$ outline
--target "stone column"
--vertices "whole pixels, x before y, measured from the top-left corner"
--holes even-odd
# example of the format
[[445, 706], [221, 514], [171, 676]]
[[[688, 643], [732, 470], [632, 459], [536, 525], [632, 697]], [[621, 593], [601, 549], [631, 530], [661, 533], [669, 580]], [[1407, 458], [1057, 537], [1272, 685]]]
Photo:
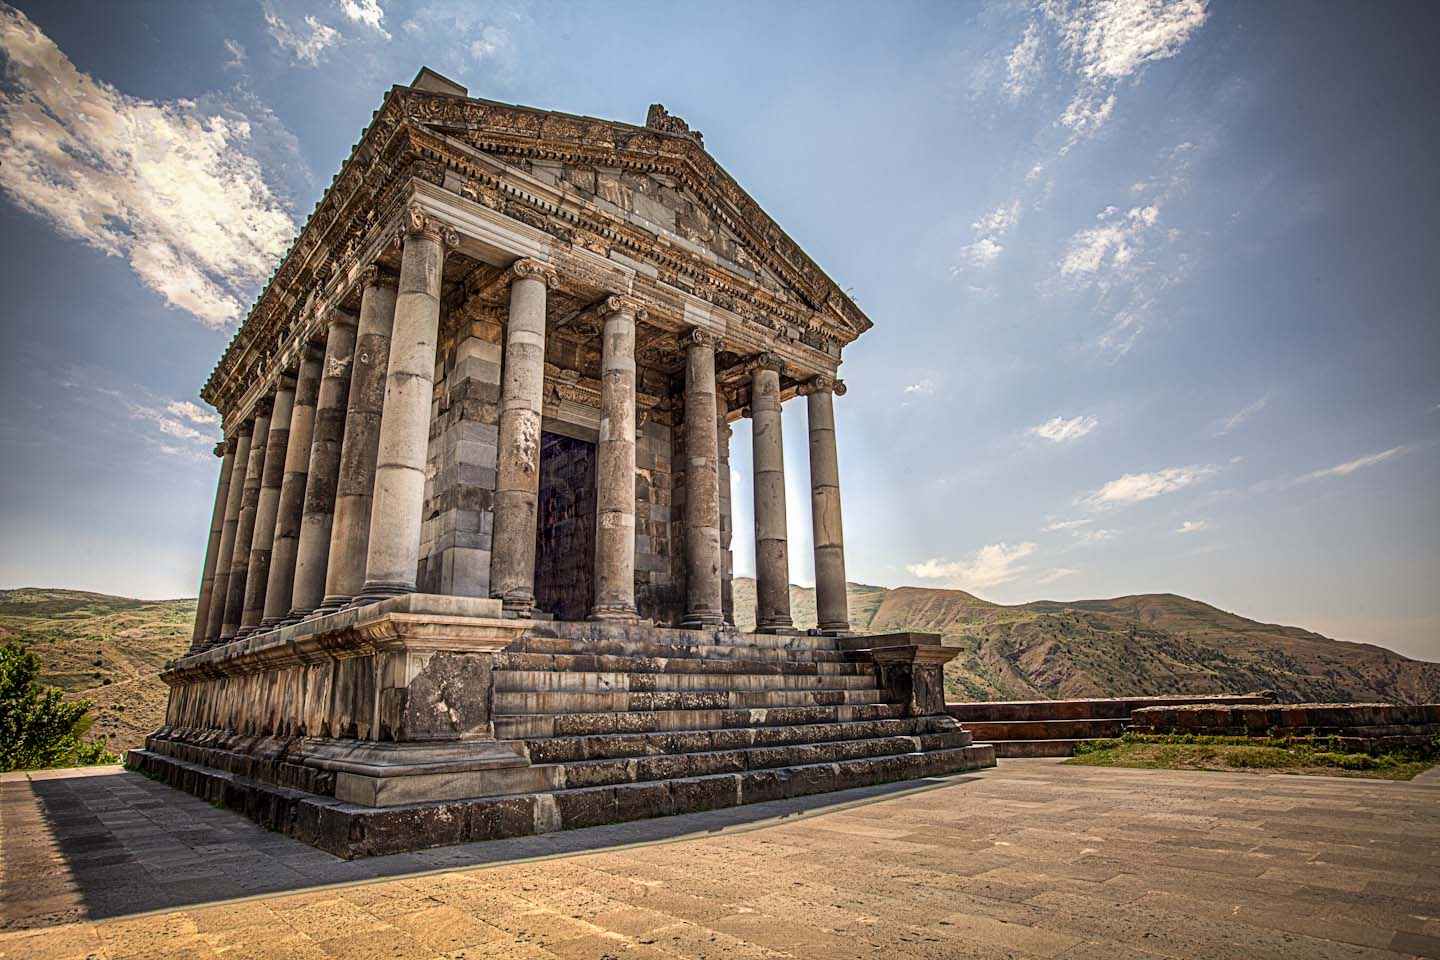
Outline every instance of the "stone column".
[[230, 479], [235, 458], [235, 443], [231, 440], [222, 442], [215, 447], [215, 454], [222, 458], [209, 532], [190, 650], [192, 653], [203, 644], [208, 621], [208, 616], [213, 597], [217, 564], [223, 532]]
[[202, 647], [213, 645], [219, 640], [224, 619], [234, 548], [244, 486], [246, 478], [253, 425], [248, 422], [240, 426], [231, 441], [234, 461], [227, 494], [212, 600], [208, 610]]
[[334, 490], [334, 520], [329, 532], [328, 564], [324, 577], [321, 613], [341, 608], [363, 589], [364, 583], [376, 466], [397, 293], [395, 278], [372, 267], [362, 292], [359, 329], [345, 415], [343, 444], [339, 448], [339, 471]]
[[[719, 481], [721, 507], [720, 524], [720, 544], [722, 568], [721, 581], [723, 619], [726, 624], [734, 626], [733, 567], [732, 539], [733, 535], [733, 505], [729, 451], [732, 431], [728, 421], [728, 411], [720, 411], [717, 424], [717, 470]], [[723, 396], [717, 394], [717, 401], [723, 401]]]
[[595, 549], [595, 599], [590, 619], [637, 620], [635, 599], [636, 390], [635, 346], [637, 307], [630, 299], [616, 296], [607, 299], [602, 341], [600, 420], [597, 453], [596, 540]]
[[714, 338], [709, 334], [696, 328], [686, 336], [686, 372], [684, 400], [686, 603], [682, 627], [700, 628], [723, 624], [721, 526], [718, 433]]
[[284, 478], [290, 426], [295, 394], [295, 379], [287, 373], [281, 376], [276, 391], [266, 446], [264, 466], [256, 511], [241, 621], [235, 638], [242, 638], [257, 630], [263, 618], [281, 488]]
[[418, 565], [428, 439], [440, 315], [440, 299], [445, 246], [442, 225], [411, 207], [405, 236], [380, 430], [364, 585], [355, 602], [367, 602], [414, 592]]
[[834, 396], [845, 394], [844, 384], [826, 377], [817, 377], [801, 389], [807, 398], [815, 582], [818, 628], [827, 632], [849, 632], [848, 605], [833, 400]]
[[309, 468], [317, 401], [322, 373], [322, 354], [315, 346], [308, 344], [303, 349], [296, 384], [274, 531], [261, 628], [268, 629], [284, 623], [291, 609], [299, 540]]
[[[346, 427], [346, 399], [352, 383], [352, 358], [356, 343], [356, 320], [352, 314], [336, 309], [328, 317], [325, 349], [317, 400], [297, 552], [296, 566], [288, 622], [295, 622], [307, 616], [321, 604], [324, 592], [343, 433]], [[363, 555], [357, 562], [363, 564]]]
[[751, 374], [751, 396], [754, 485], [754, 513], [756, 540], [756, 605], [757, 633], [787, 632], [793, 628], [790, 610], [784, 465], [783, 458], [780, 381], [781, 362], [771, 354], [759, 357]]
[[514, 264], [503, 363], [501, 402], [499, 420], [491, 570], [491, 596], [501, 598], [505, 611], [524, 618], [533, 612], [540, 443], [544, 372], [547, 277], [554, 276], [547, 265], [524, 259]]
[[253, 420], [251, 440], [233, 549], [231, 571], [228, 579], [224, 618], [218, 641], [225, 644], [234, 639], [240, 627], [243, 612], [250, 555], [269, 431], [271, 400], [267, 398], [259, 403]]

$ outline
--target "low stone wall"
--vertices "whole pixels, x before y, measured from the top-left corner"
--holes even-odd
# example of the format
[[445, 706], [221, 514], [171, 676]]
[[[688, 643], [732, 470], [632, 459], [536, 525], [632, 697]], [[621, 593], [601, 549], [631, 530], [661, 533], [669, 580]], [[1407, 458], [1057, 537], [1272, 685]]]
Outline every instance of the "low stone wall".
[[1137, 733], [1154, 734], [1182, 733], [1204, 736], [1279, 737], [1334, 740], [1344, 749], [1375, 752], [1395, 749], [1428, 747], [1440, 734], [1440, 704], [1402, 705], [1375, 703], [1352, 703], [1348, 704], [1154, 706], [1135, 710], [1131, 715], [1131, 730]]

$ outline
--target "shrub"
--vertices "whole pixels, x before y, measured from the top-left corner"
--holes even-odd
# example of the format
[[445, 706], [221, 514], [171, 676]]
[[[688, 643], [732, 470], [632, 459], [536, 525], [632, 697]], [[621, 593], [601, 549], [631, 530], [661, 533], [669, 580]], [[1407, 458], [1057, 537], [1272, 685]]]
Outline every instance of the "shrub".
[[18, 642], [11, 642], [0, 648], [0, 771], [117, 762], [118, 755], [107, 751], [105, 737], [87, 742], [81, 740], [93, 721], [87, 714], [93, 704], [88, 700], [64, 702], [61, 690], [38, 684], [39, 660]]

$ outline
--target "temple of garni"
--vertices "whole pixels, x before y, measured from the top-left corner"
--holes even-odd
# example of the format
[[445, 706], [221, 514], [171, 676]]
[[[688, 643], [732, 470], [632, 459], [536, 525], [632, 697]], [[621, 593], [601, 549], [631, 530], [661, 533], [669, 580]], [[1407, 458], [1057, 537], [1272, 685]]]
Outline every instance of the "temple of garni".
[[[700, 133], [655, 104], [643, 127], [490, 102], [425, 68], [410, 85], [392, 88], [204, 386], [201, 396], [223, 415], [219, 476], [192, 647], [162, 675], [170, 690], [166, 723], [127, 759], [131, 767], [334, 853], [351, 857], [731, 806], [988, 766], [995, 756], [944, 713], [941, 667], [955, 654], [931, 634], [855, 635], [849, 627], [835, 434], [841, 351], [872, 323], [706, 152]], [[802, 396], [807, 409], [818, 629], [794, 629], [790, 610], [781, 403]], [[758, 627], [743, 634], [732, 623], [729, 422], [751, 417]]]

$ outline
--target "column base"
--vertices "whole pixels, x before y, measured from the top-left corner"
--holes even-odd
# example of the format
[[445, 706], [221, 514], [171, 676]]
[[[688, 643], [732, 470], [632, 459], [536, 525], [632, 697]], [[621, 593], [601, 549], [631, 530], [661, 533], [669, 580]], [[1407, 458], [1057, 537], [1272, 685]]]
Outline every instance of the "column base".
[[803, 634], [805, 632], [793, 626], [793, 622], [787, 620], [782, 622], [775, 622], [762, 624], [758, 624], [754, 631], [758, 634], [797, 635]]
[[260, 632], [267, 632], [284, 625], [288, 622], [286, 617], [269, 617], [262, 620], [256, 630]]
[[416, 592], [416, 585], [412, 582], [388, 581], [367, 581], [364, 585], [361, 592], [347, 603], [346, 607], [355, 607], [366, 606], [379, 601]]
[[355, 598], [350, 595], [327, 595], [318, 607], [299, 616], [303, 620], [311, 620], [337, 612], [348, 606]]
[[682, 629], [704, 629], [722, 627], [727, 625], [722, 614], [716, 613], [687, 613], [678, 626]]
[[596, 606], [590, 613], [587, 619], [591, 621], [600, 621], [636, 624], [649, 622], [639, 616], [638, 611], [632, 606]]
[[840, 623], [820, 624], [816, 629], [822, 634], [828, 636], [854, 636], [855, 632], [847, 621], [846, 623]]
[[531, 619], [535, 613], [535, 597], [527, 595], [503, 595], [497, 598], [501, 600], [503, 615], [510, 618], [523, 619]]

